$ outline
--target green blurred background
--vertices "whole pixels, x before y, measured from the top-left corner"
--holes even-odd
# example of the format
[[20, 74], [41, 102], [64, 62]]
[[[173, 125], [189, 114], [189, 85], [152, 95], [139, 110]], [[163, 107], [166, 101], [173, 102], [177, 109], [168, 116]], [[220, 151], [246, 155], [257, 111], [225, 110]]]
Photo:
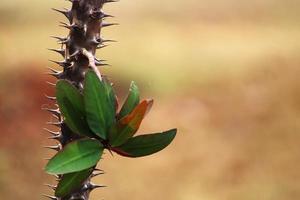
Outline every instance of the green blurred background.
[[[188, 0], [184, 1], [174, 0], [157, 1], [139, 0], [132, 1], [124, 0], [105, 6], [106, 13], [118, 16], [110, 22], [119, 22], [120, 26], [107, 28], [102, 32], [105, 38], [119, 40], [98, 53], [99, 57], [108, 60], [112, 67], [102, 69], [103, 73], [108, 74], [115, 83], [116, 90], [123, 98], [132, 79], [136, 80], [145, 98], [152, 96], [155, 100], [155, 105], [145, 121], [140, 132], [143, 133], [178, 127], [179, 133], [174, 143], [159, 154], [135, 160], [106, 154], [100, 165], [107, 173], [94, 181], [109, 186], [92, 193], [92, 199], [176, 200], [300, 200], [300, 54], [300, 0]], [[67, 35], [66, 31], [58, 27], [58, 22], [66, 20], [61, 16], [51, 11], [51, 7], [60, 8], [69, 6], [68, 2], [61, 0], [0, 0], [0, 59], [1, 63], [0, 80], [0, 198], [7, 200], [23, 199], [28, 200], [42, 199], [41, 193], [50, 193], [42, 184], [54, 181], [41, 170], [46, 162], [43, 158], [52, 155], [51, 151], [43, 150], [40, 146], [50, 144], [42, 130], [50, 116], [41, 110], [41, 105], [48, 104], [43, 94], [53, 94], [53, 88], [44, 82], [51, 80], [45, 73], [47, 66], [52, 66], [47, 59], [60, 59], [45, 49], [59, 47], [49, 35]]]

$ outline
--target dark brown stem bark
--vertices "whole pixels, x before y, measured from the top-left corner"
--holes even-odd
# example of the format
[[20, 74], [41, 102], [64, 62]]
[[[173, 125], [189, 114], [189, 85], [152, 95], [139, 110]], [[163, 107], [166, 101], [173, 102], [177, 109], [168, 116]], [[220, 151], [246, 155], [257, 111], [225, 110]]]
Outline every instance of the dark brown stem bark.
[[[56, 52], [63, 56], [63, 61], [52, 61], [62, 67], [62, 71], [59, 71], [52, 69], [50, 74], [59, 79], [64, 79], [69, 81], [80, 90], [82, 90], [84, 86], [83, 84], [86, 73], [88, 69], [94, 70], [101, 80], [101, 74], [97, 67], [107, 65], [99, 59], [95, 57], [96, 50], [105, 46], [105, 43], [111, 40], [104, 40], [101, 36], [101, 28], [115, 24], [104, 24], [103, 19], [112, 16], [103, 13], [102, 8], [105, 3], [116, 2], [113, 0], [70, 0], [72, 4], [71, 10], [61, 10], [53, 9], [63, 14], [68, 19], [68, 23], [61, 23], [61, 26], [67, 28], [70, 34], [66, 37], [55, 37], [61, 45], [61, 49], [50, 49]], [[49, 131], [53, 135], [52, 139], [56, 139], [59, 143], [57, 146], [53, 146], [50, 148], [60, 151], [66, 144], [80, 137], [71, 131], [64, 122], [58, 108], [53, 109], [45, 109], [52, 113], [57, 118], [58, 122], [51, 124], [59, 127], [59, 132]], [[82, 184], [81, 188], [62, 198], [57, 198], [59, 197], [44, 195], [47, 197], [54, 200], [88, 200], [90, 193], [92, 190], [101, 186], [93, 184], [89, 181], [92, 177], [101, 174], [96, 168], [87, 180]], [[53, 97], [49, 97], [50, 99], [54, 99]], [[55, 190], [55, 186], [51, 188]]]

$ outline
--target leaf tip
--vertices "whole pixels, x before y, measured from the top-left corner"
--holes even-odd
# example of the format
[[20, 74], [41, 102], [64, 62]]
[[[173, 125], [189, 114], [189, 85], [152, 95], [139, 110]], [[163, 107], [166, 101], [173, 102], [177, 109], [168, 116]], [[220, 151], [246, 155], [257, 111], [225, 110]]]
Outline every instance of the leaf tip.
[[167, 131], [163, 132], [163, 134], [168, 134], [170, 137], [170, 144], [172, 142], [177, 134], [178, 129], [176, 128], [172, 128], [174, 129], [171, 129]]
[[55, 174], [51, 167], [50, 166], [50, 160], [47, 165], [46, 165], [44, 169], [46, 173], [51, 174], [51, 175]]
[[135, 81], [131, 81], [130, 88], [130, 90], [138, 90], [138, 87]]

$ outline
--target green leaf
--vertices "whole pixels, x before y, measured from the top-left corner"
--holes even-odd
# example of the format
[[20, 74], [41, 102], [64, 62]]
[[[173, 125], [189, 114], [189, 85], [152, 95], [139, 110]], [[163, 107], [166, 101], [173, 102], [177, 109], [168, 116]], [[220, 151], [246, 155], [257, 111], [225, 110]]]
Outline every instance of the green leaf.
[[113, 99], [112, 101], [113, 92], [112, 87], [109, 83], [105, 81], [101, 81], [96, 74], [92, 71], [88, 71], [86, 75], [85, 81], [84, 94], [84, 99], [85, 109], [87, 117], [87, 121], [92, 131], [103, 139], [107, 139], [107, 134], [109, 129], [115, 121], [115, 107]]
[[129, 114], [139, 103], [140, 99], [139, 94], [139, 90], [137, 86], [134, 81], [132, 81], [130, 86], [129, 93], [126, 100], [121, 109], [118, 115], [119, 120], [120, 119]]
[[161, 133], [142, 135], [129, 139], [126, 143], [118, 147], [112, 148], [112, 150], [119, 154], [123, 156], [130, 157], [140, 157], [150, 155], [155, 153], [163, 149], [169, 145], [172, 142], [176, 135], [177, 131], [177, 129], [174, 129]]
[[114, 125], [110, 131], [109, 136], [110, 145], [113, 147], [119, 146], [123, 144], [137, 132], [143, 119], [146, 114], [147, 111], [152, 107], [153, 101], [154, 100], [145, 100], [140, 103], [140, 104], [136, 106], [132, 112], [120, 120]]
[[106, 92], [109, 99], [109, 103], [110, 101], [114, 107], [113, 111], [114, 115], [114, 119], [115, 118], [116, 110], [118, 105], [117, 98], [116, 96], [113, 88], [109, 81], [105, 79], [103, 79], [105, 87]]
[[56, 85], [56, 95], [58, 104], [66, 123], [72, 131], [78, 134], [83, 136], [94, 137], [94, 135], [90, 129], [86, 121], [85, 114], [83, 99], [83, 97], [80, 93], [72, 84], [67, 81], [63, 80], [60, 80]]
[[58, 197], [64, 197], [69, 194], [78, 189], [83, 183], [91, 174], [93, 170], [92, 168], [81, 171], [63, 175], [62, 179], [59, 182], [55, 191], [55, 196]]
[[100, 142], [96, 140], [92, 139], [81, 139], [70, 143], [66, 145], [64, 149], [56, 154], [48, 163], [46, 166], [46, 171], [50, 174], [65, 174], [79, 171], [84, 170], [93, 166], [97, 164], [101, 157], [104, 148]]

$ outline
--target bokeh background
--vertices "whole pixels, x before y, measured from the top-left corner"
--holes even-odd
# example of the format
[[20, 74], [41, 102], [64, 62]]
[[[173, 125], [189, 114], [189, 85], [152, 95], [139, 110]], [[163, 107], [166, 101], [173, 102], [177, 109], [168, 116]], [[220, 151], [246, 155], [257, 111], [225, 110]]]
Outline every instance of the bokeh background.
[[[124, 0], [105, 6], [105, 11], [118, 17], [109, 21], [120, 23], [120, 26], [107, 28], [102, 35], [106, 38], [120, 41], [98, 52], [99, 57], [108, 60], [112, 67], [103, 68], [103, 73], [108, 74], [115, 83], [117, 91], [123, 98], [132, 79], [140, 86], [144, 98], [153, 97], [156, 101], [152, 111], [148, 116], [142, 127], [141, 133], [153, 132], [178, 126], [179, 132], [174, 143], [159, 154], [134, 160], [106, 154], [100, 167], [106, 171], [106, 175], [96, 178], [95, 182], [110, 186], [93, 192], [91, 199], [130, 200], [203, 200], [300, 200], [300, 23], [300, 0], [294, 0], [168, 0], [160, 1], [138, 0]], [[51, 151], [44, 150], [40, 146], [51, 144], [42, 130], [50, 116], [41, 110], [41, 106], [48, 103], [43, 94], [53, 94], [53, 88], [44, 82], [53, 80], [44, 74], [47, 66], [53, 66], [47, 59], [60, 59], [45, 49], [59, 47], [49, 35], [66, 35], [66, 31], [58, 27], [58, 22], [66, 20], [61, 16], [51, 11], [51, 7], [69, 7], [69, 2], [61, 0], [1, 0], [0, 5], [0, 185], [0, 200], [35, 200], [42, 199], [41, 193], [50, 193], [42, 184], [54, 181], [41, 171], [46, 161], [42, 159], [50, 156]]]

